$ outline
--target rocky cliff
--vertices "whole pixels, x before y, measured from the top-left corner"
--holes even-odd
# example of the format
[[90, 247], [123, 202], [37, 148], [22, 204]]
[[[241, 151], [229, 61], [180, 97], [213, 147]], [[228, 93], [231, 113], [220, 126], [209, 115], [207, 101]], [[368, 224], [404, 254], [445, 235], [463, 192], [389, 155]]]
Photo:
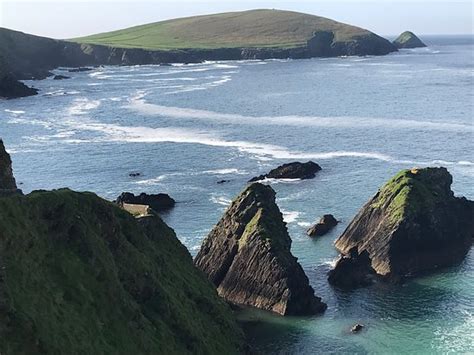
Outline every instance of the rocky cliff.
[[91, 193], [79, 193], [64, 189], [52, 191], [38, 191], [25, 196], [18, 194], [0, 197], [0, 354], [181, 354], [185, 353], [216, 354], [239, 353], [243, 336], [227, 304], [218, 296], [213, 286], [193, 264], [189, 252], [178, 240], [173, 231], [158, 216], [153, 214], [137, 219], [113, 204]]
[[[451, 189], [452, 177], [445, 168], [426, 168], [401, 171], [386, 184], [377, 193], [359, 212], [344, 232], [335, 242], [336, 247], [345, 257], [353, 258], [367, 252], [370, 259], [370, 265], [377, 274], [394, 280], [432, 270], [436, 268], [451, 265], [460, 261], [471, 247], [474, 234], [474, 202], [463, 198], [455, 197]], [[333, 278], [333, 283], [338, 284], [337, 278]]]
[[305, 315], [314, 314], [324, 311], [326, 306], [315, 294], [302, 268], [290, 251], [291, 240], [281, 214], [275, 202], [275, 193], [271, 187], [257, 183], [248, 186], [232, 203], [222, 218], [203, 242], [201, 249], [195, 259], [195, 265], [204, 272], [217, 288], [219, 295], [231, 303], [256, 307], [283, 315]]
[[9, 99], [22, 97], [34, 95], [39, 92], [35, 89], [29, 87], [17, 80], [15, 76], [11, 71], [9, 66], [6, 64], [6, 60], [0, 55], [0, 99]]
[[405, 31], [397, 37], [398, 38], [393, 41], [394, 46], [398, 48], [398, 49], [405, 48], [411, 48], [426, 47], [426, 43], [425, 45], [414, 33], [409, 31]]
[[3, 194], [8, 194], [12, 192], [17, 191], [17, 187], [15, 179], [13, 175], [12, 167], [12, 163], [11, 159], [9, 155], [6, 151], [3, 141], [0, 138], [0, 197]]

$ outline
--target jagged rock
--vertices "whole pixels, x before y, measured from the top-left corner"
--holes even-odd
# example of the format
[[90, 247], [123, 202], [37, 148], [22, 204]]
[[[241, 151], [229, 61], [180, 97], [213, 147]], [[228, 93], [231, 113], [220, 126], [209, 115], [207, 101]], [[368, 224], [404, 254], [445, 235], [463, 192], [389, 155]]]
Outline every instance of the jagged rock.
[[330, 214], [325, 214], [320, 220], [320, 221], [308, 229], [307, 234], [310, 236], [321, 236], [326, 234], [338, 224], [338, 222], [334, 217], [334, 216]]
[[141, 173], [139, 172], [131, 172], [130, 174], [129, 172], [129, 177], [137, 177], [141, 176]]
[[70, 79], [70, 77], [62, 75], [55, 75], [53, 78], [53, 80], [59, 80]]
[[309, 179], [314, 178], [316, 173], [322, 169], [318, 164], [311, 161], [305, 163], [297, 162], [293, 162], [282, 165], [272, 170], [268, 173], [253, 178], [248, 182], [253, 182], [263, 180], [266, 178], [283, 179]]
[[[389, 280], [395, 281], [440, 267], [452, 265], [462, 260], [472, 245], [474, 233], [474, 202], [462, 197], [455, 197], [451, 189], [452, 177], [445, 168], [426, 168], [422, 169], [403, 170], [390, 180], [359, 212], [344, 232], [335, 242], [336, 248], [350, 259], [364, 258], [367, 252], [372, 266], [376, 273]], [[359, 270], [348, 266], [349, 261], [342, 259], [333, 272], [333, 276], [346, 270], [346, 277], [358, 278]]]
[[147, 205], [151, 208], [156, 211], [163, 211], [172, 208], [175, 204], [175, 200], [167, 194], [160, 193], [158, 194], [150, 194], [142, 193], [137, 196], [129, 192], [124, 192], [117, 198], [115, 202], [120, 205], [127, 204], [143, 205]]
[[405, 31], [397, 37], [398, 38], [393, 41], [393, 43], [398, 49], [403, 48], [411, 48], [426, 47], [426, 46], [414, 33], [409, 31]]
[[362, 330], [365, 327], [361, 324], [358, 323], [356, 324], [351, 328], [351, 332], [356, 333]]
[[283, 315], [309, 315], [325, 311], [326, 305], [316, 296], [302, 268], [290, 251], [291, 240], [279, 209], [275, 202], [275, 191], [269, 186], [256, 183], [248, 186], [233, 202], [222, 218], [203, 242], [201, 249], [195, 259], [195, 265], [204, 272], [216, 287], [219, 295], [231, 303], [264, 309]]
[[92, 71], [93, 69], [94, 68], [84, 67], [79, 67], [77, 68], [73, 68], [68, 70], [68, 72], [74, 73], [75, 72], [81, 72]]
[[217, 184], [223, 184], [231, 181], [229, 180], [223, 179], [218, 181], [217, 180]]
[[17, 192], [20, 192], [17, 188], [16, 182], [13, 174], [12, 167], [12, 162], [10, 156], [6, 151], [3, 141], [0, 138], [0, 196]]
[[371, 266], [371, 261], [368, 252], [365, 250], [359, 255], [356, 247], [350, 251], [348, 256], [340, 256], [339, 260], [337, 261], [334, 269], [329, 272], [328, 279], [329, 283], [342, 289], [353, 289], [370, 285], [374, 281], [375, 271]]

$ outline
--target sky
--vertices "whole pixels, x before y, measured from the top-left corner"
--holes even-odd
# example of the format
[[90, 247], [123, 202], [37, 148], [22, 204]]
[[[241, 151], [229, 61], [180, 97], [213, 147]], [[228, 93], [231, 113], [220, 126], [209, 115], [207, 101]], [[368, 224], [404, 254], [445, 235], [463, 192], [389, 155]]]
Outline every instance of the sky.
[[38, 35], [61, 39], [76, 37], [119, 29], [141, 24], [179, 17], [231, 11], [237, 11], [261, 8], [271, 8], [298, 11], [326, 17], [365, 28], [382, 35], [396, 35], [406, 30], [410, 30], [420, 35], [427, 34], [470, 34], [474, 33], [473, 20], [473, 1], [464, 1], [420, 0], [416, 1], [400, 0], [373, 0], [369, 1], [341, 0], [297, 0], [293, 1], [257, 0], [135, 0], [48, 0], [0, 0], [0, 26]]

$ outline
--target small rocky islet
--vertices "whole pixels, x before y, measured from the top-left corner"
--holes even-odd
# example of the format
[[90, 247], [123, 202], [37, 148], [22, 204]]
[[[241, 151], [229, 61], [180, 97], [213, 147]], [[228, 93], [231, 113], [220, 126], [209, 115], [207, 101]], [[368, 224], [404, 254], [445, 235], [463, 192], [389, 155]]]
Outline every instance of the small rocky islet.
[[427, 47], [426, 44], [421, 41], [413, 32], [409, 31], [405, 31], [396, 38], [392, 43], [399, 49], [405, 49], [420, 48]]

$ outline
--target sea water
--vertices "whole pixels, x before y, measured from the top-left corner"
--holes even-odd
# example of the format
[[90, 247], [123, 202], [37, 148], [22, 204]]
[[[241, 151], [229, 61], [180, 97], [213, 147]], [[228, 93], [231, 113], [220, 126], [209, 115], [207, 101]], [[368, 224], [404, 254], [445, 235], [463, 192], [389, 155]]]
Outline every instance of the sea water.
[[[474, 351], [474, 255], [471, 251], [461, 264], [408, 282], [402, 286], [379, 285], [350, 292], [337, 291], [327, 284], [327, 274], [337, 256], [333, 243], [361, 207], [385, 181], [401, 169], [429, 166], [446, 166], [454, 177], [453, 191], [474, 200], [474, 142], [473, 113], [474, 106], [473, 41], [472, 37], [430, 37], [425, 39], [430, 47], [403, 51], [380, 57], [357, 57], [297, 60], [240, 61], [165, 66], [100, 67], [88, 72], [72, 73], [59, 69], [54, 72], [72, 76], [69, 80], [47, 80], [26, 82], [40, 89], [38, 96], [0, 102], [0, 134], [12, 156], [15, 175], [23, 191], [67, 187], [82, 191], [92, 191], [107, 199], [113, 199], [123, 191], [152, 193], [165, 192], [177, 200], [176, 208], [162, 216], [192, 254], [196, 254], [203, 239], [249, 179], [285, 162], [313, 160], [323, 167], [315, 179], [302, 181], [266, 181], [277, 191], [277, 200], [293, 240], [292, 251], [304, 268], [315, 291], [329, 305], [325, 315], [308, 318], [283, 318], [263, 312], [247, 311], [239, 316], [246, 321], [251, 345], [262, 353], [406, 353], [421, 354], [468, 353]], [[306, 229], [327, 212], [342, 221], [329, 235], [315, 239], [305, 236]], [[360, 334], [351, 334], [349, 330], [355, 322], [366, 326]], [[130, 172], [141, 172], [139, 177], [129, 177]]]

